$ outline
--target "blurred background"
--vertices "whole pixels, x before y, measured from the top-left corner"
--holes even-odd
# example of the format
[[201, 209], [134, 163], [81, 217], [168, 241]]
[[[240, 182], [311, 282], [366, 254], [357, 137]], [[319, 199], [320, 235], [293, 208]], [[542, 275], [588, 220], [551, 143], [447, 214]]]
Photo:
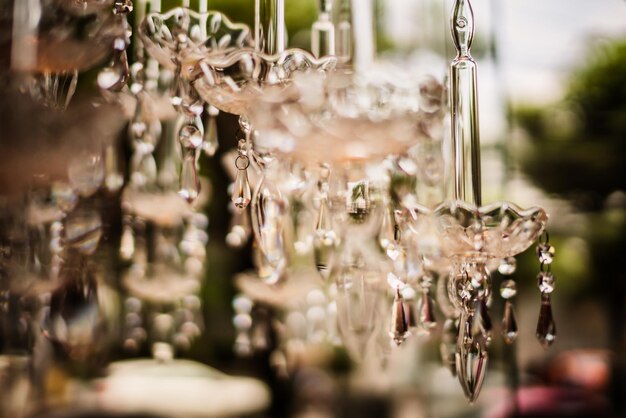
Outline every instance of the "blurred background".
[[[468, 405], [455, 378], [440, 364], [437, 343], [419, 339], [395, 366], [393, 383], [370, 377], [360, 382], [351, 375], [354, 365], [341, 349], [302, 359], [297, 370], [280, 374], [268, 348], [241, 359], [233, 350], [236, 334], [233, 319], [234, 276], [253, 267], [250, 245], [235, 250], [224, 244], [230, 231], [227, 189], [230, 181], [222, 160], [236, 145], [237, 117], [221, 112], [217, 119], [220, 147], [214, 157], [201, 156], [202, 175], [210, 181], [210, 198], [202, 209], [208, 218], [205, 273], [199, 293], [203, 330], [181, 357], [199, 362], [231, 375], [252, 377], [265, 383], [270, 395], [268, 404], [242, 416], [275, 417], [570, 417], [626, 417], [626, 270], [621, 265], [626, 249], [626, 3], [619, 0], [553, 0], [547, 1], [473, 0], [477, 28], [473, 54], [479, 66], [480, 121], [483, 146], [483, 178], [486, 201], [509, 200], [523, 207], [542, 206], [550, 213], [550, 239], [558, 253], [552, 269], [558, 284], [552, 299], [559, 337], [548, 351], [536, 342], [534, 332], [540, 297], [536, 287], [537, 262], [532, 248], [518, 257], [516, 302], [520, 335], [514, 347], [494, 342], [490, 371], [481, 397], [475, 405]], [[0, 200], [4, 216], [3, 231], [9, 231], [10, 212], [27, 186], [38, 183], [33, 177], [44, 165], [47, 178], [61, 178], [69, 155], [86, 151], [90, 142], [119, 144], [121, 167], [128, 163], [129, 145], [124, 142], [127, 121], [116, 106], [90, 104], [100, 95], [96, 82], [98, 68], [86, 69], [78, 79], [75, 97], [63, 115], [34, 103], [23, 94], [11, 65], [14, 9], [13, 0], [0, 0]], [[104, 331], [96, 336], [107, 342], [87, 361], [57, 360], [61, 365], [33, 378], [32, 364], [14, 360], [27, 346], [13, 317], [7, 314], [11, 293], [6, 290], [10, 275], [7, 268], [0, 277], [2, 294], [0, 315], [0, 388], [0, 416], [45, 415], [60, 410], [79, 416], [104, 416], [104, 412], [80, 411], [72, 406], [72, 389], [64, 388], [62, 408], [53, 408], [39, 399], [61, 391], [59, 382], [73, 379], [97, 392], [91, 383], [104, 376], [106, 363], [151, 355], [148, 345], [130, 354], [123, 347], [123, 339]], [[378, 53], [398, 65], [418, 70], [423, 64], [442, 76], [453, 53], [448, 24], [451, 0], [377, 0]], [[309, 47], [311, 26], [317, 16], [317, 3], [312, 0], [286, 0], [286, 19], [290, 46]], [[123, 223], [119, 214], [122, 191], [98, 197], [96, 201], [107, 206], [100, 254], [108, 258], [122, 239]], [[233, 20], [253, 25], [253, 0], [209, 0], [209, 8], [222, 11]], [[109, 287], [118, 287], [121, 263], [108, 262]], [[1, 256], [8, 258], [13, 244], [7, 239], [0, 243]], [[26, 389], [26, 380], [35, 380], [36, 391]], [[163, 0], [164, 11], [179, 3]], [[503, 307], [496, 304], [494, 318], [500, 318]], [[14, 406], [23, 398], [32, 408]], [[221, 416], [238, 416], [225, 410]], [[494, 286], [503, 279], [496, 274]], [[233, 405], [245, 400], [229, 399]]]

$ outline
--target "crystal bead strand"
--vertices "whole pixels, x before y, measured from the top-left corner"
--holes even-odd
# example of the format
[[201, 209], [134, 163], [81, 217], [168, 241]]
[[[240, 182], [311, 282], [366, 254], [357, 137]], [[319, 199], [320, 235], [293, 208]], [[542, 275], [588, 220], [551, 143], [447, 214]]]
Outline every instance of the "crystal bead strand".
[[552, 312], [551, 295], [555, 287], [555, 278], [551, 271], [551, 265], [553, 261], [555, 253], [555, 248], [549, 242], [549, 233], [544, 233], [545, 238], [536, 248], [536, 253], [540, 263], [540, 272], [537, 277], [537, 284], [541, 294], [541, 303], [540, 312], [537, 325], [536, 335], [542, 346], [546, 349], [556, 340], [556, 327]]

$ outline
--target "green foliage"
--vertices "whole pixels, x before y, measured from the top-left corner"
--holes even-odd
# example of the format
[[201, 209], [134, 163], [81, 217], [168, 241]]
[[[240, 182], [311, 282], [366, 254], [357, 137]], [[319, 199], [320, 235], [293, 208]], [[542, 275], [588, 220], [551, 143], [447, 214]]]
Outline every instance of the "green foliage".
[[624, 156], [626, 152], [626, 39], [603, 45], [596, 49], [586, 65], [572, 75], [566, 97], [558, 106], [546, 109], [528, 107], [516, 110], [515, 118], [531, 137], [533, 148], [523, 159], [523, 168], [535, 182], [548, 192], [574, 199], [582, 209], [596, 210], [601, 208], [606, 197], [616, 190], [626, 190], [626, 177], [624, 173]]

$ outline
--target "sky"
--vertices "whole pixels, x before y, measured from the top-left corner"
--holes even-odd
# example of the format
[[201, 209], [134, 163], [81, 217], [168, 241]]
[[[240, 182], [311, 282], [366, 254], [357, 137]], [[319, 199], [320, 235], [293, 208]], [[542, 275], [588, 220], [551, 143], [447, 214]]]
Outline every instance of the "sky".
[[[516, 102], [529, 102], [542, 103], [554, 101], [562, 95], [565, 76], [573, 69], [584, 63], [590, 38], [626, 35], [626, 0], [472, 0], [476, 24], [476, 37], [495, 34], [499, 55], [499, 79], [507, 98]], [[453, 0], [384, 0], [386, 5], [385, 20], [386, 29], [397, 42], [409, 45], [426, 33], [432, 36], [444, 37], [449, 47], [451, 41], [442, 24], [448, 19]]]

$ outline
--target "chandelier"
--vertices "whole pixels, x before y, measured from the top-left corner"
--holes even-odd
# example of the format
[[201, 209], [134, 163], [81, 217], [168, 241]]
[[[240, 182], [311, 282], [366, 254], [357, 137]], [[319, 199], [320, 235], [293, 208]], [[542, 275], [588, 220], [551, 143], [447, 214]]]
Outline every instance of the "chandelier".
[[[77, 0], [64, 2], [63, 11], [75, 19], [94, 14], [115, 21], [115, 31], [94, 28], [112, 51], [110, 63], [97, 74], [97, 84], [106, 102], [121, 106], [128, 121], [127, 135], [131, 150], [127, 177], [122, 174], [119, 151], [111, 144], [68, 167], [69, 184], [58, 183], [28, 192], [25, 223], [38, 244], [20, 269], [63, 283], [44, 303], [43, 336], [74, 356], [90, 356], [99, 305], [92, 258], [103, 236], [103, 214], [94, 208], [105, 199], [100, 191], [121, 193], [120, 274], [124, 292], [123, 348], [134, 353], [150, 339], [154, 356], [164, 361], [185, 350], [202, 331], [200, 299], [196, 296], [204, 273], [207, 218], [200, 209], [210, 198], [209, 183], [198, 174], [200, 153], [213, 157], [219, 146], [216, 117], [222, 111], [240, 116], [236, 150], [227, 151], [224, 161], [232, 178], [229, 247], [242, 247], [252, 238], [255, 269], [235, 278], [240, 294], [233, 299], [236, 353], [244, 356], [269, 343], [258, 336], [271, 326], [278, 337], [272, 360], [278, 367], [293, 368], [304, 345], [325, 344], [342, 345], [356, 363], [372, 357], [382, 362], [409, 339], [428, 335], [440, 328], [441, 361], [456, 375], [469, 402], [477, 399], [488, 368], [490, 343], [496, 338], [489, 306], [498, 293], [505, 305], [501, 339], [512, 345], [519, 334], [513, 300], [518, 290], [510, 277], [494, 290], [490, 274], [513, 275], [516, 265], [515, 257], [539, 240], [536, 251], [541, 269], [537, 277], [541, 298], [536, 337], [546, 349], [557, 335], [550, 302], [555, 280], [549, 269], [555, 253], [545, 228], [549, 217], [542, 208], [523, 209], [510, 202], [482, 203], [477, 77], [477, 65], [471, 55], [475, 19], [469, 0], [455, 0], [450, 19], [451, 37], [456, 53], [445, 80], [432, 76], [418, 78], [376, 61], [373, 1], [320, 0], [318, 17], [311, 29], [311, 51], [287, 47], [284, 0], [256, 0], [254, 29], [233, 21], [201, 0], [196, 11], [186, 5], [161, 12], [160, 0]], [[66, 108], [76, 88], [77, 66], [40, 71], [25, 81], [31, 95], [52, 108]], [[91, 314], [76, 321], [76, 306]], [[135, 34], [127, 20], [134, 6]], [[44, 58], [36, 52], [31, 58], [38, 64]]]

